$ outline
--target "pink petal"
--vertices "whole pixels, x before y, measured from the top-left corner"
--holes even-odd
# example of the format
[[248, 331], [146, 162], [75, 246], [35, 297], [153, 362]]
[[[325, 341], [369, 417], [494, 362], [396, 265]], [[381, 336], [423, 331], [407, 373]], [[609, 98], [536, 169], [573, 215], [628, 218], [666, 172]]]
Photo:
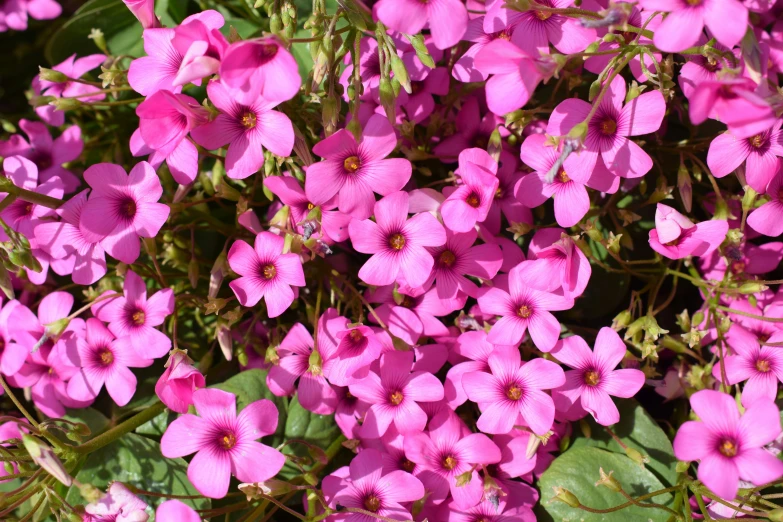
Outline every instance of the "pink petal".
[[750, 144], [748, 140], [735, 137], [733, 134], [727, 132], [719, 135], [711, 142], [707, 156], [707, 163], [715, 177], [723, 177], [729, 174], [738, 168], [751, 152]]
[[231, 472], [242, 482], [250, 483], [265, 481], [275, 476], [285, 464], [286, 458], [280, 451], [255, 441], [243, 441], [230, 451]]
[[161, 451], [164, 457], [169, 458], [176, 458], [186, 456], [199, 451], [207, 442], [206, 438], [208, 427], [207, 422], [203, 419], [194, 415], [188, 414], [180, 416], [169, 425], [161, 439]]
[[624, 136], [635, 136], [653, 133], [659, 129], [665, 113], [666, 107], [665, 101], [659, 91], [645, 92], [632, 100], [623, 107], [617, 122], [617, 133]]
[[715, 451], [715, 438], [711, 431], [705, 427], [703, 423], [692, 421], [686, 421], [679, 429], [673, 443], [675, 456], [680, 460], [685, 461], [694, 461], [699, 460]]
[[212, 498], [222, 498], [227, 494], [231, 476], [231, 461], [228, 453], [208, 445], [194, 456], [189, 465], [187, 474], [190, 481], [193, 485], [202, 495]]

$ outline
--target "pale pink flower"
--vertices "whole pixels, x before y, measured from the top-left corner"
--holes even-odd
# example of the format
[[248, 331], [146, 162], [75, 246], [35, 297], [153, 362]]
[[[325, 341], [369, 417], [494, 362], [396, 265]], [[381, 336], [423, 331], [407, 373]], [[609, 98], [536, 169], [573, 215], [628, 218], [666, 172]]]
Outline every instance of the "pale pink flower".
[[532, 58], [524, 51], [507, 40], [497, 39], [488, 44], [477, 53], [474, 62], [476, 69], [485, 75], [491, 75], [485, 86], [487, 100], [487, 104], [492, 112], [500, 116], [521, 108], [527, 103], [536, 87], [542, 78]]
[[433, 0], [423, 3], [417, 0], [380, 0], [373, 8], [374, 15], [392, 30], [411, 35], [419, 33], [428, 22], [435, 46], [439, 49], [447, 49], [458, 43], [465, 33], [468, 23], [468, 14], [465, 4], [460, 0]]
[[258, 39], [242, 41], [231, 44], [224, 54], [219, 71], [222, 82], [234, 91], [233, 95], [237, 103], [250, 105], [260, 97], [270, 103], [280, 103], [288, 100], [297, 94], [301, 85], [301, 79], [296, 61], [293, 56], [283, 45], [277, 37], [271, 36]]
[[253, 247], [244, 241], [235, 241], [228, 253], [229, 267], [242, 277], [228, 283], [243, 306], [255, 306], [263, 296], [265, 301], [268, 317], [276, 317], [283, 313], [293, 302], [295, 295], [291, 286], [305, 286], [305, 280], [299, 255], [291, 253], [283, 254], [285, 239], [270, 232], [262, 232], [256, 236]]
[[108, 163], [94, 164], [84, 172], [85, 180], [93, 190], [86, 204], [82, 207], [79, 222], [79, 227], [86, 241], [93, 243], [99, 241], [105, 250], [113, 257], [125, 263], [133, 263], [140, 255], [140, 244], [139, 237], [155, 237], [160, 229], [168, 218], [170, 211], [168, 205], [158, 203], [162, 195], [162, 188], [159, 178], [149, 163], [142, 161], [132, 168], [130, 174], [126, 174], [122, 167]]
[[85, 507], [86, 515], [85, 522], [146, 522], [150, 516], [144, 511], [149, 507], [146, 503], [133, 494], [125, 485], [119, 482], [113, 482], [103, 497], [97, 501], [89, 504]]
[[403, 158], [386, 158], [397, 147], [397, 137], [393, 128], [386, 117], [373, 114], [364, 126], [361, 143], [357, 143], [352, 134], [343, 128], [314, 146], [313, 152], [326, 159], [311, 165], [306, 172], [305, 189], [308, 199], [316, 205], [322, 205], [337, 195], [339, 199], [339, 210], [357, 219], [367, 219], [372, 214], [375, 203], [374, 193], [386, 196], [402, 189], [410, 178], [412, 169], [410, 161]]
[[706, 0], [696, 3], [690, 3], [684, 0], [642, 0], [639, 5], [647, 11], [663, 11], [669, 13], [656, 30], [653, 41], [656, 47], [664, 52], [679, 52], [695, 45], [705, 25], [717, 41], [729, 48], [738, 44], [746, 32], [748, 20], [748, 9], [738, 0]]
[[452, 76], [459, 81], [466, 83], [483, 81], [487, 79], [488, 75], [481, 72], [475, 66], [475, 57], [485, 46], [496, 39], [511, 39], [518, 26], [516, 24], [498, 23], [498, 29], [485, 27], [485, 16], [479, 16], [470, 20], [462, 40], [474, 43], [471, 47], [461, 55], [452, 68]]
[[128, 271], [125, 276], [123, 296], [98, 302], [92, 306], [93, 313], [98, 319], [109, 323], [108, 329], [117, 339], [112, 350], [124, 354], [135, 354], [142, 359], [156, 359], [165, 355], [171, 347], [171, 340], [166, 334], [154, 328], [163, 324], [166, 317], [174, 312], [174, 291], [169, 288], [161, 289], [148, 298], [146, 285], [142, 278], [132, 271]]
[[487, 333], [483, 331], [467, 331], [460, 334], [452, 349], [452, 353], [459, 357], [462, 361], [452, 365], [447, 374], [444, 383], [445, 398], [451, 408], [455, 409], [467, 400], [467, 395], [462, 384], [462, 376], [467, 373], [479, 371], [491, 371], [487, 362], [490, 354], [496, 351], [517, 350], [515, 346], [494, 345], [486, 341]]
[[759, 486], [776, 480], [783, 476], [783, 463], [762, 447], [778, 438], [781, 432], [780, 413], [773, 401], [761, 399], [748, 406], [744, 414], [740, 415], [734, 397], [717, 391], [701, 389], [690, 397], [691, 406], [701, 421], [686, 421], [679, 429], [673, 443], [675, 457], [682, 461], [700, 461], [697, 475], [704, 485], [723, 499], [732, 500], [736, 496], [740, 479], [748, 481]]
[[542, 390], [557, 388], [565, 383], [564, 371], [555, 363], [539, 357], [523, 364], [518, 350], [508, 350], [490, 354], [488, 361], [491, 373], [479, 372], [465, 373], [462, 378], [463, 386], [470, 400], [479, 404], [482, 413], [477, 422], [478, 429], [486, 433], [495, 434], [504, 434], [510, 432], [517, 423], [517, 418], [521, 417], [534, 433], [541, 435], [549, 431], [554, 422], [555, 408], [552, 398]]
[[4, 32], [8, 30], [22, 31], [27, 28], [28, 16], [36, 20], [48, 20], [56, 18], [61, 14], [62, 8], [60, 4], [53, 0], [5, 0], [0, 7], [0, 33]]
[[424, 372], [411, 372], [413, 361], [413, 352], [394, 352], [385, 353], [380, 360], [380, 374], [371, 371], [365, 379], [349, 386], [351, 394], [371, 405], [360, 431], [361, 436], [371, 438], [382, 437], [392, 423], [403, 434], [422, 430], [427, 422], [427, 415], [418, 403], [441, 401], [443, 397], [443, 386], [433, 374]]
[[264, 399], [249, 404], [236, 416], [236, 396], [220, 389], [198, 389], [192, 396], [198, 416], [190, 414], [182, 415], [169, 425], [161, 440], [161, 453], [167, 458], [177, 458], [196, 453], [188, 467], [188, 478], [196, 489], [205, 496], [212, 498], [222, 498], [227, 494], [231, 477], [235, 476], [242, 482], [262, 482], [276, 475], [285, 463], [286, 457], [277, 450], [258, 442], [257, 439], [275, 433], [278, 422], [278, 410], [272, 401]]
[[290, 155], [294, 144], [294, 131], [290, 120], [284, 113], [272, 110], [276, 103], [267, 102], [260, 98], [249, 105], [238, 104], [233, 99], [229, 90], [218, 81], [212, 81], [206, 86], [210, 101], [221, 111], [215, 119], [192, 130], [192, 137], [200, 145], [209, 150], [215, 150], [228, 145], [225, 161], [226, 172], [229, 177], [235, 179], [244, 179], [257, 172], [264, 163], [264, 148], [268, 149], [277, 156], [286, 157]]
[[565, 384], [554, 390], [553, 395], [558, 410], [567, 411], [573, 404], [580, 402], [582, 407], [593, 416], [599, 424], [607, 426], [620, 422], [620, 414], [610, 396], [625, 398], [633, 397], [641, 388], [645, 381], [644, 373], [635, 369], [615, 369], [625, 356], [626, 352], [625, 344], [616, 332], [610, 328], [602, 327], [596, 339], [594, 351], [591, 351], [585, 340], [578, 336], [572, 336], [559, 341], [551, 353], [557, 360], [573, 369], [565, 372]]
[[180, 413], [187, 413], [189, 406], [193, 404], [193, 395], [196, 390], [205, 387], [205, 378], [193, 365], [193, 361], [188, 357], [186, 351], [174, 350], [166, 364], [166, 369], [155, 385], [155, 393], [170, 410]]
[[711, 220], [694, 224], [685, 216], [670, 207], [659, 203], [656, 210], [656, 228], [649, 231], [649, 243], [653, 250], [670, 259], [680, 259], [690, 256], [706, 256], [715, 250], [725, 238], [729, 227], [728, 222], [724, 220]]
[[409, 200], [408, 193], [400, 191], [388, 195], [376, 203], [374, 212], [376, 220], [353, 220], [349, 226], [349, 232], [354, 249], [362, 253], [374, 255], [359, 270], [359, 278], [369, 284], [378, 286], [391, 284], [401, 275], [409, 285], [415, 287], [424, 284], [435, 262], [425, 247], [434, 247], [442, 245], [446, 242], [446, 235], [443, 227], [432, 214], [424, 211], [407, 220]]

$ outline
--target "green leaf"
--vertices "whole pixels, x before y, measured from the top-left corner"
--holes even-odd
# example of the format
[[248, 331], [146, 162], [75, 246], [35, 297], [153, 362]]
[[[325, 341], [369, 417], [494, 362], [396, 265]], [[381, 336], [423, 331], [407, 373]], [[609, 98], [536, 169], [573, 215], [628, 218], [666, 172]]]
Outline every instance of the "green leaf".
[[177, 418], [177, 413], [169, 410], [168, 409], [151, 420], [143, 424], [134, 431], [139, 434], [160, 437], [164, 434], [169, 424]]
[[[159, 444], [145, 437], [130, 433], [89, 455], [87, 459], [75, 478], [82, 483], [89, 483], [105, 491], [110, 482], [117, 481], [148, 491], [178, 495], [199, 495], [198, 491], [193, 487], [187, 477], [187, 464], [182, 458], [170, 459], [164, 458], [161, 453]], [[209, 499], [183, 499], [182, 501], [195, 509], [206, 509], [210, 507]], [[73, 486], [68, 491], [66, 499], [71, 504], [84, 504], [77, 487]], [[152, 507], [148, 512], [152, 515], [150, 521], [154, 521], [154, 508], [166, 498], [142, 497]]]
[[[667, 486], [674, 486], [677, 481], [677, 474], [675, 469], [677, 460], [674, 456], [671, 442], [663, 431], [638, 402], [632, 399], [620, 400], [615, 399], [620, 415], [620, 422], [611, 427], [613, 432], [628, 446], [648, 455], [649, 461], [646, 466]], [[580, 437], [573, 441], [573, 447], [592, 446], [623, 454], [624, 450], [609, 434], [590, 417], [586, 419], [591, 427], [591, 439]]]
[[[569, 491], [577, 497], [582, 505], [596, 509], [605, 509], [624, 504], [626, 500], [621, 494], [604, 487], [598, 487], [594, 485], [599, 479], [599, 468], [603, 468], [606, 473], [613, 472], [613, 476], [622, 486], [627, 493], [635, 497], [663, 489], [664, 485], [650, 471], [642, 468], [625, 456], [593, 447], [578, 447], [569, 450], [554, 460], [550, 467], [539, 479], [542, 508], [556, 521], [609, 522], [647, 521], [664, 522], [668, 520], [670, 514], [663, 510], [630, 506], [618, 511], [604, 514], [596, 514], [573, 508], [562, 502], [547, 502], [553, 495], [553, 487], [560, 487]], [[673, 503], [673, 496], [668, 493], [654, 498], [652, 502], [669, 506]]]
[[110, 423], [109, 419], [104, 416], [101, 412], [93, 408], [86, 408], [82, 409], [67, 409], [64, 419], [73, 422], [81, 422], [88, 426], [92, 437], [102, 432], [108, 428]]
[[[319, 415], [304, 409], [295, 396], [288, 405], [288, 414], [285, 425], [284, 440], [289, 441], [293, 439], [302, 440], [324, 450], [340, 435], [340, 431], [334, 420], [334, 415]], [[295, 442], [283, 448], [283, 453], [300, 457], [312, 457], [309, 453], [307, 446]], [[283, 479], [290, 479], [301, 474], [300, 470], [289, 461], [287, 461], [280, 474]]]

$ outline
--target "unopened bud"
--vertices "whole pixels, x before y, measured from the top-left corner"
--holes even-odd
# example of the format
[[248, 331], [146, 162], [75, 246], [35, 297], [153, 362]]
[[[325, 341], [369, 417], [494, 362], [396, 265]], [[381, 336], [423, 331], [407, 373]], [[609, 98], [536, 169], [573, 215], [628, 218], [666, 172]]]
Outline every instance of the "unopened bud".
[[80, 108], [83, 104], [79, 99], [73, 98], [56, 98], [49, 104], [54, 106], [58, 110], [66, 111], [70, 110], [74, 110]]
[[681, 163], [679, 169], [678, 169], [677, 184], [683, 204], [684, 209], [688, 212], [690, 212], [692, 208], [692, 183], [690, 174], [684, 163]]
[[749, 281], [742, 284], [739, 288], [739, 292], [743, 294], [754, 294], [762, 292], [768, 289], [768, 286], [764, 285], [759, 282], [753, 281]]
[[64, 485], [69, 486], [74, 482], [62, 463], [56, 455], [51, 447], [32, 435], [24, 434], [22, 437], [23, 444], [33, 461]]
[[46, 81], [56, 83], [63, 83], [69, 80], [68, 76], [63, 73], [59, 71], [42, 67], [39, 67], [39, 75], [40, 79]]
[[623, 310], [613, 319], [612, 324], [612, 328], [617, 331], [619, 331], [627, 327], [630, 323], [633, 317], [629, 310]]
[[783, 508], [778, 508], [773, 510], [766, 513], [766, 515], [771, 522], [783, 522]]
[[227, 361], [231, 361], [233, 357], [233, 353], [232, 348], [233, 342], [230, 329], [223, 322], [218, 322], [216, 330], [216, 338], [224, 356]]
[[199, 264], [197, 260], [194, 255], [191, 259], [188, 265], [188, 278], [192, 288], [196, 288], [198, 284], [199, 272]]
[[745, 192], [742, 199], [742, 209], [744, 212], [748, 212], [753, 209], [757, 195], [757, 192], [753, 188], [749, 186], [744, 187]]
[[241, 194], [240, 192], [226, 183], [225, 179], [221, 179], [219, 183], [215, 186], [216, 194], [220, 198], [232, 201], [239, 201]]
[[497, 162], [499, 162], [503, 144], [502, 143], [502, 139], [498, 126], [492, 132], [488, 141], [487, 150], [488, 154]]
[[380, 100], [389, 121], [393, 124], [396, 119], [396, 108], [395, 106], [396, 98], [392, 84], [390, 80], [386, 78], [381, 78], [379, 85], [379, 94]]
[[641, 467], [643, 468], [646, 463], [649, 462], [649, 457], [643, 454], [637, 450], [629, 446], [625, 448], [626, 457], [627, 456]]
[[395, 54], [393, 54], [390, 61], [391, 65], [391, 68], [395, 78], [399, 81], [402, 87], [408, 94], [412, 93], [411, 83], [409, 75], [403, 61]]

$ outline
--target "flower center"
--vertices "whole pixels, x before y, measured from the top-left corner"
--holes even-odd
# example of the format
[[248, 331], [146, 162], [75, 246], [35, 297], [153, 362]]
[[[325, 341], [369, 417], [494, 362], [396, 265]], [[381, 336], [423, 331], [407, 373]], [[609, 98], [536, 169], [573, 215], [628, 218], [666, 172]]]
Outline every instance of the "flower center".
[[457, 463], [457, 460], [451, 455], [447, 455], [443, 460], [442, 464], [444, 468], [448, 470], [452, 470], [456, 467]]
[[511, 384], [506, 390], [506, 396], [511, 400], [516, 401], [520, 399], [522, 395], [522, 389], [515, 384]]
[[702, 0], [686, 0], [686, 3], [692, 6], [696, 6], [701, 4], [702, 2]]
[[480, 200], [479, 195], [474, 192], [467, 197], [466, 201], [470, 206], [474, 208], [478, 208], [480, 205]]
[[727, 457], [732, 457], [736, 456], [738, 449], [736, 445], [732, 440], [728, 439], [724, 439], [719, 446], [718, 449], [721, 454]]
[[744, 272], [746, 267], [746, 266], [745, 262], [741, 261], [736, 261], [731, 264], [731, 268], [734, 273], [736, 274], [740, 274]]
[[309, 210], [313, 210], [315, 207], [316, 206], [312, 203], [308, 203], [307, 205], [307, 209]]
[[450, 267], [453, 265], [456, 260], [456, 256], [453, 252], [446, 250], [441, 253], [438, 258], [439, 263], [443, 266]]
[[264, 278], [268, 280], [273, 279], [276, 275], [276, 267], [272, 264], [268, 264], [263, 267], [262, 272]]
[[276, 55], [278, 51], [278, 46], [271, 44], [264, 44], [266, 45], [261, 45], [259, 51], [258, 55], [261, 60], [262, 64], [269, 61]]
[[146, 316], [143, 310], [136, 310], [132, 315], [131, 317], [132, 321], [135, 325], [140, 326], [144, 324], [146, 319]]
[[237, 440], [235, 435], [231, 432], [225, 432], [218, 442], [223, 449], [228, 450], [232, 449], [236, 444]]
[[525, 319], [529, 318], [532, 314], [532, 310], [533, 311], [531, 307], [527, 305], [522, 305], [518, 308], [517, 313], [517, 315], [521, 318], [525, 318]]
[[496, 190], [494, 198], [497, 199], [503, 199], [504, 197], [504, 192], [502, 188], [500, 187]]
[[124, 217], [129, 218], [133, 218], [136, 214], [137, 210], [137, 206], [134, 200], [128, 199], [121, 204], [120, 211]]
[[496, 38], [501, 39], [508, 41], [510, 41], [512, 35], [506, 30], [499, 32], [496, 36]]
[[390, 246], [395, 250], [402, 250], [405, 245], [406, 241], [402, 234], [396, 233], [390, 237], [388, 241]]
[[611, 135], [616, 132], [617, 124], [613, 119], [607, 118], [600, 124], [600, 128], [601, 132], [605, 135]]
[[108, 366], [114, 361], [114, 356], [112, 352], [108, 348], [104, 347], [98, 350], [99, 359], [102, 365]]
[[394, 391], [389, 397], [389, 402], [390, 400], [391, 404], [396, 406], [400, 404], [403, 400], [404, 397], [401, 391], [397, 390], [399, 391]]
[[560, 170], [560, 171], [557, 177], [561, 183], [566, 183], [570, 181], [571, 179], [567, 174], [565, 170]]
[[544, 21], [548, 20], [552, 15], [552, 13], [545, 11], [540, 10], [536, 10], [535, 13], [536, 16], [539, 20]]
[[364, 337], [361, 332], [357, 329], [353, 329], [349, 334], [350, 339], [355, 342], [358, 342], [364, 338]]
[[344, 168], [347, 172], [351, 173], [355, 173], [361, 166], [359, 158], [356, 156], [350, 156], [344, 160]]
[[600, 377], [599, 373], [595, 371], [591, 370], [584, 373], [584, 381], [587, 385], [591, 386], [595, 386], [599, 383]]
[[754, 147], [758, 148], [762, 147], [764, 143], [763, 138], [761, 134], [757, 134], [749, 139], [750, 144]]
[[770, 371], [770, 362], [764, 359], [760, 359], [756, 361], [755, 365], [757, 370], [761, 372], [766, 373]]
[[255, 113], [248, 111], [242, 115], [241, 122], [243, 126], [247, 129], [251, 129], [255, 127], [257, 123], [257, 117]]
[[406, 459], [402, 462], [401, 466], [404, 470], [410, 473], [412, 473], [417, 465], [415, 463], [407, 459]]
[[374, 494], [371, 494], [366, 497], [364, 501], [364, 505], [365, 509], [372, 512], [376, 512], [380, 509], [381, 503], [380, 499]]
[[405, 295], [404, 294], [402, 301], [399, 305], [399, 306], [410, 309], [414, 307], [416, 303], [412, 297]]

